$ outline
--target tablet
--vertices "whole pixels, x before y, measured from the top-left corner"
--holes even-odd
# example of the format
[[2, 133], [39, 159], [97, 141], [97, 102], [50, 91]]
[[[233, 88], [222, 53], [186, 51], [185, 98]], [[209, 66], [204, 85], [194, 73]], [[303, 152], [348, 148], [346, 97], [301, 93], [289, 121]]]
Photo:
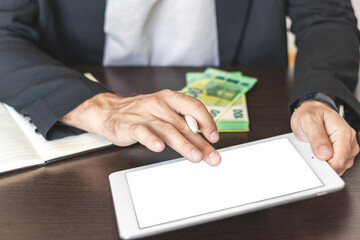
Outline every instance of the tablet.
[[261, 140], [218, 150], [222, 158], [222, 162], [216, 167], [210, 166], [203, 162], [193, 163], [183, 158], [176, 159], [136, 168], [112, 173], [109, 177], [112, 194], [120, 237], [124, 239], [131, 239], [143, 237], [190, 226], [263, 209], [299, 200], [318, 196], [342, 189], [345, 185], [342, 180], [328, 164], [315, 158], [311, 150], [310, 144], [298, 141], [292, 133]]

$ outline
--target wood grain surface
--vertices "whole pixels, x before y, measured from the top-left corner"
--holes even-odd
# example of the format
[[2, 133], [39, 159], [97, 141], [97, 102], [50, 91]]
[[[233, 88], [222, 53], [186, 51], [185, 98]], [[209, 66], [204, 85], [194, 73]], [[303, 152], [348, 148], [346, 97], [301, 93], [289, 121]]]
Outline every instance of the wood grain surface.
[[[161, 153], [154, 153], [138, 144], [127, 147], [115, 147], [47, 165], [0, 175], [0, 239], [119, 239], [109, 183], [108, 175], [113, 172], [179, 157], [177, 153], [168, 147]], [[360, 165], [356, 162], [353, 168], [347, 171], [343, 178], [346, 183], [345, 189], [336, 193], [213, 222], [158, 235], [146, 239], [204, 239], [208, 240], [239, 239], [289, 239], [313, 239], [332, 239], [351, 240], [360, 239]], [[220, 140], [214, 147], [220, 148], [290, 132], [289, 119], [287, 106], [292, 80], [292, 71], [284, 67], [241, 67], [237, 68], [223, 68], [226, 70], [241, 71], [246, 75], [257, 77], [259, 81], [247, 95], [251, 131], [247, 133], [221, 133]], [[167, 88], [175, 90], [181, 89], [185, 84], [185, 73], [189, 71], [203, 71], [205, 68], [173, 67], [169, 68], [121, 67], [78, 66], [73, 68], [83, 72], [90, 72], [106, 84], [115, 92], [123, 96], [149, 93]]]

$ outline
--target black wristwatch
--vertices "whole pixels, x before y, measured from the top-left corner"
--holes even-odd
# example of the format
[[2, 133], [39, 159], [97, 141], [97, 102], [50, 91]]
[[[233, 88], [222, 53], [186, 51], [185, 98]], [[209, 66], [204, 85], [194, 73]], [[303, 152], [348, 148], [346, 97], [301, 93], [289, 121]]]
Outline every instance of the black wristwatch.
[[307, 101], [311, 101], [312, 100], [322, 102], [327, 104], [328, 105], [337, 112], [343, 117], [344, 115], [344, 106], [336, 101], [335, 98], [327, 94], [319, 92], [315, 93], [311, 93], [306, 95], [299, 99], [298, 103], [296, 108], [300, 107], [301, 104]]

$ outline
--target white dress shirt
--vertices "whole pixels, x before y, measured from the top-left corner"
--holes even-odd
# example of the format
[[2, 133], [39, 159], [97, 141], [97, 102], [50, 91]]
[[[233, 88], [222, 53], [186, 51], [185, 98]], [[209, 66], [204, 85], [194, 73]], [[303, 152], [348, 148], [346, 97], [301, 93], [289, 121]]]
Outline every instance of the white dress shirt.
[[104, 28], [106, 36], [103, 63], [106, 66], [132, 65], [143, 66], [205, 66], [219, 66], [219, 55], [217, 34], [215, 0], [107, 0]]

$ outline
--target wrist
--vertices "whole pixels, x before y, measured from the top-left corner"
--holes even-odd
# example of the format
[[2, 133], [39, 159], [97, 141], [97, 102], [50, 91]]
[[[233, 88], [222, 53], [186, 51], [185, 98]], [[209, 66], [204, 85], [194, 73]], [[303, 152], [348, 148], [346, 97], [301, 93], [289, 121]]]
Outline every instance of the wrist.
[[313, 93], [307, 94], [301, 98], [299, 100], [295, 109], [300, 107], [303, 103], [310, 101], [315, 101], [320, 102], [327, 105], [329, 107], [337, 112], [343, 117], [344, 115], [344, 106], [337, 101], [336, 98], [330, 95], [325, 93], [317, 92], [318, 93]]
[[87, 100], [74, 109], [59, 120], [62, 123], [74, 127], [90, 132], [98, 133], [97, 128], [98, 126], [102, 126], [103, 119], [105, 114], [102, 114], [102, 110], [106, 110], [106, 105], [111, 104], [111, 99], [119, 97], [114, 94], [110, 93], [100, 93]]

